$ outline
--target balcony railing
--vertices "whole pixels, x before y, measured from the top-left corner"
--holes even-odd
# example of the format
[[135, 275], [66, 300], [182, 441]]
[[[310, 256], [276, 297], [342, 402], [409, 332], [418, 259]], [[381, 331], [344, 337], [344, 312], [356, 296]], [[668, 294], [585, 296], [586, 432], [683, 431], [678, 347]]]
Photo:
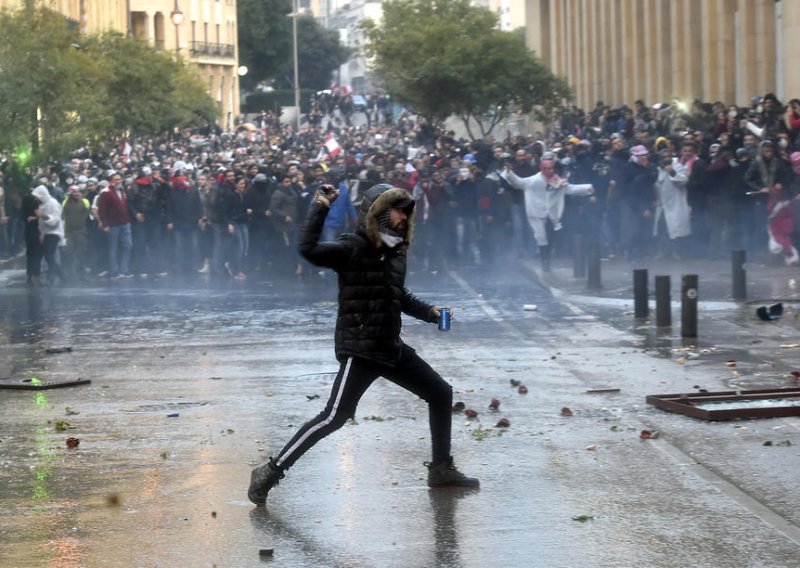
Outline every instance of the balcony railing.
[[190, 53], [194, 56], [212, 56], [230, 58], [234, 57], [235, 53], [235, 46], [233, 45], [216, 43], [200, 42], [190, 42]]

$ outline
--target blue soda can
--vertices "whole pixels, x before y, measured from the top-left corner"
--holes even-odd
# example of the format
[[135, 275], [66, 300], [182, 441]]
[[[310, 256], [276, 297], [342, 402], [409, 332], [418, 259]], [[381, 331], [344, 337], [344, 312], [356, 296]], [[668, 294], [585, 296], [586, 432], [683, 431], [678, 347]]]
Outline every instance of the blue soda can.
[[451, 327], [451, 312], [449, 308], [441, 308], [438, 323], [438, 329], [442, 331], [449, 331]]

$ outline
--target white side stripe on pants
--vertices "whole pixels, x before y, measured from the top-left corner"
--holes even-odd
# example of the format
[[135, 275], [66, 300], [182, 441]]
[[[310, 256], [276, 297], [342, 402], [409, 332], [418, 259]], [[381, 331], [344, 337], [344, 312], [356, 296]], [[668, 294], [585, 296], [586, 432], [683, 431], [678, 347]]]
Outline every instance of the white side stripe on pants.
[[279, 467], [283, 462], [285, 457], [292, 454], [299, 447], [315, 432], [331, 423], [337, 413], [339, 404], [348, 378], [353, 358], [351, 355], [347, 360], [339, 387], [331, 410], [327, 417], [312, 427], [286, 451], [276, 463]]

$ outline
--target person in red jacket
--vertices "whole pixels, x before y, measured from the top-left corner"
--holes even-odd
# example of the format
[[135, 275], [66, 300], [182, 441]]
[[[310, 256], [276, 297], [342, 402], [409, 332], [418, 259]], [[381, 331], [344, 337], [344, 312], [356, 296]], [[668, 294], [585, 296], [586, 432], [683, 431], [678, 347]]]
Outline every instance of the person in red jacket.
[[98, 196], [98, 213], [100, 226], [108, 234], [108, 248], [109, 276], [114, 279], [130, 278], [130, 257], [132, 246], [132, 236], [129, 211], [126, 194], [121, 174], [114, 172], [109, 181], [109, 186]]

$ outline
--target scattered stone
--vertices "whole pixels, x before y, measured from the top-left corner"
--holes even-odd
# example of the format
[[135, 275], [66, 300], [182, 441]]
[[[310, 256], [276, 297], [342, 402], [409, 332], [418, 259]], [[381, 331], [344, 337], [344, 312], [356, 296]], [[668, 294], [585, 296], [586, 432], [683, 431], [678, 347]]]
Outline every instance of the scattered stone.
[[518, 388], [518, 393], [521, 394], [527, 394], [528, 392], [528, 388], [524, 385], [520, 385]]
[[523, 310], [526, 311], [536, 311], [538, 308], [538, 306], [534, 304], [524, 304], [523, 306]]
[[581, 515], [574, 516], [573, 515], [572, 520], [580, 522], [586, 522], [592, 520], [594, 520], [595, 517], [591, 515], [583, 514]]
[[517, 387], [521, 385], [521, 381], [514, 379], [510, 379], [510, 383], [512, 387]]
[[478, 416], [478, 412], [471, 408], [468, 408], [464, 410], [464, 414], [469, 418], [474, 418]]
[[659, 437], [659, 432], [655, 430], [647, 429], [643, 429], [640, 433], [640, 438], [643, 439], [655, 439]]
[[594, 451], [597, 449], [597, 445], [593, 444], [586, 447], [585, 450], [590, 451]]
[[506, 417], [499, 419], [497, 423], [496, 422], [496, 427], [502, 428], [506, 428], [510, 427], [510, 422]]
[[168, 419], [169, 418], [172, 418], [179, 417], [179, 413], [176, 412], [167, 414]]
[[452, 408], [453, 412], [463, 412], [465, 409], [465, 403], [461, 401], [456, 401], [458, 402], [455, 402]]
[[262, 557], [272, 557], [274, 554], [274, 549], [270, 548], [266, 549], [260, 549], [259, 552], [259, 556]]
[[491, 410], [498, 410], [500, 405], [500, 401], [496, 398], [492, 398], [490, 402], [489, 407]]
[[109, 494], [106, 498], [106, 502], [107, 506], [112, 507], [119, 507], [121, 504], [121, 498], [118, 493]]
[[729, 360], [724, 364], [728, 367], [736, 367], [736, 363], [737, 364], [735, 360]]
[[62, 432], [68, 430], [72, 428], [72, 426], [68, 421], [62, 420], [57, 420], [54, 427], [56, 432]]
[[212, 511], [211, 513], [211, 517], [213, 518], [217, 518], [217, 513], [216, 511]]
[[561, 410], [561, 415], [566, 417], [573, 416], [574, 413], [571, 409], [567, 407], [563, 407]]
[[66, 444], [68, 448], [77, 448], [80, 442], [79, 438], [71, 437], [66, 439]]

